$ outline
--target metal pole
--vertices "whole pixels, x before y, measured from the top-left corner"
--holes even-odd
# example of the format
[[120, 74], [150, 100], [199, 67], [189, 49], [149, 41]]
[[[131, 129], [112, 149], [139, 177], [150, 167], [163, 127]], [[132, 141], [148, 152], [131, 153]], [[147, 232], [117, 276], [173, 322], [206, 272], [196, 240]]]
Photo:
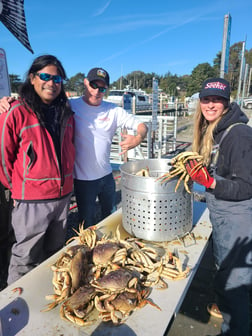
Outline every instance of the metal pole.
[[136, 114], [136, 98], [134, 95], [132, 98], [132, 114]]
[[250, 68], [249, 77], [247, 91], [247, 98], [249, 96], [250, 90], [251, 81], [252, 71], [252, 67]]
[[245, 74], [244, 76], [243, 87], [241, 101], [241, 106], [243, 106], [243, 98], [244, 100], [245, 90], [246, 84], [248, 72], [248, 64], [246, 64], [245, 69]]
[[156, 135], [155, 131], [157, 130], [157, 126], [158, 122], [157, 118], [158, 104], [158, 81], [153, 76], [152, 83], [152, 155], [153, 159], [155, 156], [155, 146]]
[[228, 71], [229, 54], [230, 44], [231, 23], [231, 18], [230, 14], [228, 14], [224, 16], [224, 28], [223, 32], [222, 49], [221, 57], [220, 76], [222, 78], [224, 78], [224, 73], [227, 73]]
[[239, 103], [241, 89], [241, 85], [243, 78], [243, 71], [244, 61], [245, 45], [245, 41], [243, 41], [242, 49], [241, 54], [241, 60], [240, 69], [239, 80], [237, 94], [237, 102]]

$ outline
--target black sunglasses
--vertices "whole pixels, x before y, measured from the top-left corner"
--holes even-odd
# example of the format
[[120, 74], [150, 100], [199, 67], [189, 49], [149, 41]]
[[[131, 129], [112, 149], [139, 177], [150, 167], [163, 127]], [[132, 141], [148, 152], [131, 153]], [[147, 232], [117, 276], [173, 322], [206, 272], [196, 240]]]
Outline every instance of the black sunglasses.
[[99, 87], [95, 82], [91, 82], [89, 83], [92, 88], [94, 89], [98, 89], [100, 93], [104, 93], [107, 89], [106, 87]]
[[45, 82], [52, 80], [53, 80], [53, 82], [57, 84], [62, 82], [62, 77], [59, 75], [51, 75], [47, 73], [35, 73], [35, 75], [36, 75], [43, 81], [47, 81]]

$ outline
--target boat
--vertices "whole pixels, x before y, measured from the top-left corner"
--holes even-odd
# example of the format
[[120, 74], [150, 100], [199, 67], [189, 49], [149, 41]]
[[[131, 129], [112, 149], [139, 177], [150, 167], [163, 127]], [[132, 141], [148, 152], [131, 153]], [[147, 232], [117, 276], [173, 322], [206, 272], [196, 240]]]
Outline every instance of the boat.
[[135, 102], [136, 110], [151, 110], [152, 106], [152, 104], [150, 103], [148, 94], [144, 91], [140, 89], [136, 89], [129, 87], [131, 86], [126, 86], [126, 88], [122, 89], [111, 89], [109, 92], [108, 96], [103, 100], [117, 104], [118, 106], [125, 107], [125, 101], [128, 105], [128, 102], [131, 106], [133, 100]]

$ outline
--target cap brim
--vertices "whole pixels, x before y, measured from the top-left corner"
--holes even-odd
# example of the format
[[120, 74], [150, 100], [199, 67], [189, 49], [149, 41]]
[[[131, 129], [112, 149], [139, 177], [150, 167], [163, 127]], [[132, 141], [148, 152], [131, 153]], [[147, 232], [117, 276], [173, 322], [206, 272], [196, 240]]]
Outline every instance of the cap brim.
[[199, 94], [199, 98], [201, 98], [209, 96], [219, 96], [227, 100], [231, 99], [229, 98], [227, 98], [226, 95], [218, 90], [210, 89], [212, 90], [208, 89], [210, 90], [206, 90], [209, 92], [204, 91], [206, 92], [203, 92]]
[[98, 81], [102, 81], [108, 88], [109, 85], [106, 81], [105, 79], [98, 77], [100, 78], [95, 78], [89, 79], [88, 77], [86, 78], [90, 81], [88, 82]]

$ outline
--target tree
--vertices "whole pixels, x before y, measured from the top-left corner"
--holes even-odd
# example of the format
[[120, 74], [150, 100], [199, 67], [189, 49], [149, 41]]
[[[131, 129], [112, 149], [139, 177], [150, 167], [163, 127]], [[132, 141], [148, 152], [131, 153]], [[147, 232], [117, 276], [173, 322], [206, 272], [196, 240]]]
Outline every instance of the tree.
[[229, 66], [228, 73], [226, 77], [226, 78], [230, 83], [231, 91], [235, 93], [237, 91], [238, 87], [240, 71], [241, 58], [242, 46], [242, 42], [239, 42], [234, 44], [230, 47], [229, 58]]
[[11, 74], [9, 76], [10, 83], [11, 89], [12, 94], [13, 93], [17, 93], [19, 92], [19, 88], [22, 83], [19, 75]]
[[76, 92], [79, 96], [83, 94], [84, 90], [84, 74], [80, 72], [74, 76], [69, 79], [65, 85], [65, 90], [68, 91], [72, 91]]
[[[225, 78], [230, 82], [231, 91], [233, 96], [236, 96], [236, 93], [238, 88], [240, 72], [241, 62], [241, 56], [243, 43], [242, 41], [234, 44], [230, 47], [229, 52], [229, 61], [228, 72], [229, 73], [225, 74]], [[249, 65], [251, 68], [252, 64], [252, 49], [250, 50], [245, 50], [245, 63]], [[221, 52], [219, 52], [214, 60], [214, 67], [218, 71], [219, 68], [220, 70], [221, 60]]]
[[248, 50], [246, 50], [245, 53], [246, 62], [251, 68], [252, 66], [252, 49]]
[[203, 63], [201, 64], [200, 64], [194, 68], [191, 75], [191, 79], [188, 84], [187, 91], [187, 95], [190, 96], [195, 93], [200, 91], [203, 81], [210, 77], [215, 77], [216, 75], [216, 70], [208, 63]]
[[[251, 77], [251, 73], [250, 71], [252, 71], [251, 68], [252, 70], [252, 49], [248, 50], [250, 51], [245, 51], [245, 56], [246, 62], [249, 66], [249, 70], [248, 77], [250, 74]], [[252, 81], [251, 83], [252, 78], [250, 77], [250, 88], [248, 88], [248, 92], [251, 96], [252, 92]], [[249, 82], [249, 77], [248, 80]]]
[[222, 53], [223, 52], [219, 51], [216, 56], [216, 57], [213, 61], [213, 68], [214, 68], [216, 72], [216, 76], [219, 76], [221, 67], [221, 59]]
[[[139, 70], [133, 71], [125, 76], [120, 77], [110, 85], [110, 88], [123, 89], [128, 85], [136, 89], [140, 89], [144, 90], [148, 93], [152, 93], [152, 82], [153, 78], [157, 79], [159, 87], [163, 92], [170, 96], [183, 97], [190, 96], [199, 91], [204, 80], [210, 77], [219, 77], [221, 64], [221, 51], [219, 51], [213, 61], [213, 67], [208, 63], [203, 63], [196, 66], [190, 75], [177, 76], [168, 71], [165, 75], [159, 75], [153, 72], [151, 73], [145, 73]], [[238, 88], [241, 58], [242, 42], [239, 42], [232, 45], [229, 52], [229, 64], [228, 73], [224, 76], [230, 83], [232, 94], [234, 97]], [[65, 86], [66, 90], [71, 91], [75, 91], [79, 95], [83, 94], [84, 87], [83, 83], [84, 75], [83, 73], [79, 73], [69, 79]], [[252, 49], [248, 50], [245, 50], [245, 55], [246, 63], [252, 68]], [[250, 93], [252, 92], [252, 84], [251, 82]]]
[[116, 81], [111, 84], [111, 88], [122, 89], [126, 88], [129, 84], [129, 86], [135, 89], [140, 89], [145, 90], [149, 94], [152, 90], [152, 80], [154, 76], [156, 79], [160, 79], [158, 75], [154, 73], [145, 73], [141, 71], [133, 71], [124, 77], [122, 76]]

